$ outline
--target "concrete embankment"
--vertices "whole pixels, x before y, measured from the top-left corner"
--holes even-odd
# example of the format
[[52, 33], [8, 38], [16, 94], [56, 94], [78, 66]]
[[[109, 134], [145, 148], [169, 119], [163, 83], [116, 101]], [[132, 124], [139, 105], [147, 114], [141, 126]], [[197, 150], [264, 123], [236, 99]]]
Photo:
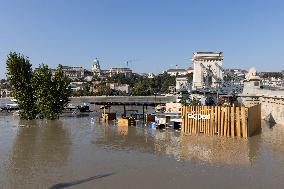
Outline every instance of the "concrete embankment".
[[261, 105], [261, 115], [262, 119], [266, 120], [273, 123], [277, 123], [283, 125], [284, 125], [284, 91], [282, 90], [275, 91], [271, 90], [259, 89], [253, 89], [255, 90], [248, 91], [248, 92], [241, 95], [240, 96], [245, 104], [256, 104], [260, 103]]
[[162, 102], [160, 103], [172, 102], [176, 100], [176, 97], [174, 96], [83, 96], [81, 97], [70, 97], [71, 101], [75, 101], [90, 102]]

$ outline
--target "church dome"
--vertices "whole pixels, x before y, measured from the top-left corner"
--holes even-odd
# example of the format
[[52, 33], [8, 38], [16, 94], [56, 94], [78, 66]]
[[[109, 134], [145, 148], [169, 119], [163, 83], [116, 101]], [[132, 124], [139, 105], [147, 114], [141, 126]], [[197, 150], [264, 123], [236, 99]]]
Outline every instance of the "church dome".
[[93, 61], [93, 64], [99, 64], [99, 61], [96, 57]]

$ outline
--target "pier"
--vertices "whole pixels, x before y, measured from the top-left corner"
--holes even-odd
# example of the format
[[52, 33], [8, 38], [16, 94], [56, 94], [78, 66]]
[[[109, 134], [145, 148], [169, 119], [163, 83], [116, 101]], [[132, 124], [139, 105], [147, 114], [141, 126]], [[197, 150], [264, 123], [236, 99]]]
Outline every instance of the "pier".
[[[123, 115], [125, 118], [127, 110], [126, 107], [129, 106], [142, 106], [142, 109], [143, 123], [145, 123], [145, 108], [146, 110], [148, 106], [152, 107], [156, 107], [158, 105], [165, 105], [165, 103], [149, 102], [90, 102], [90, 104], [99, 105], [101, 106], [102, 112], [102, 119], [105, 121], [112, 120], [116, 119], [116, 115], [113, 114], [115, 113], [111, 113], [110, 110], [111, 106], [123, 106]], [[106, 112], [107, 108], [110, 111]]]

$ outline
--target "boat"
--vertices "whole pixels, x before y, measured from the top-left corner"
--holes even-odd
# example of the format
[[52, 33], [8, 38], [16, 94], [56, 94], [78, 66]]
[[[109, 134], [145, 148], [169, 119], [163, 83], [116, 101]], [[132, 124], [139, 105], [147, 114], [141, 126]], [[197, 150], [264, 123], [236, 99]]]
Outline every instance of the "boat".
[[86, 103], [83, 103], [83, 104], [76, 107], [78, 108], [80, 112], [85, 112], [83, 113], [88, 112], [94, 112], [92, 111], [91, 111], [89, 105], [86, 104]]
[[69, 104], [64, 107], [64, 110], [62, 115], [65, 116], [79, 116], [90, 115], [88, 114], [94, 111], [91, 111], [89, 105], [88, 105], [85, 103], [81, 104], [83, 105], [77, 105]]
[[0, 109], [1, 112], [5, 111], [8, 112], [15, 111], [19, 110], [19, 107], [17, 103], [6, 103], [6, 104], [1, 106]]

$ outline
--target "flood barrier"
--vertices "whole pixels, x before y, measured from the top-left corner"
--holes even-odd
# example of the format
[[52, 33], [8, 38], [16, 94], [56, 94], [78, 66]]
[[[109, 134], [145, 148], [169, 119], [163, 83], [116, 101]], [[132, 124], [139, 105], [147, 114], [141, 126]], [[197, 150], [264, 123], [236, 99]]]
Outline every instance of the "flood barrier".
[[260, 104], [250, 107], [245, 107], [229, 106], [225, 107], [219, 106], [183, 106], [182, 111], [182, 132], [186, 134], [197, 134], [202, 133], [208, 135], [215, 135], [231, 137], [237, 137], [246, 138], [256, 133], [261, 127], [261, 105]]

